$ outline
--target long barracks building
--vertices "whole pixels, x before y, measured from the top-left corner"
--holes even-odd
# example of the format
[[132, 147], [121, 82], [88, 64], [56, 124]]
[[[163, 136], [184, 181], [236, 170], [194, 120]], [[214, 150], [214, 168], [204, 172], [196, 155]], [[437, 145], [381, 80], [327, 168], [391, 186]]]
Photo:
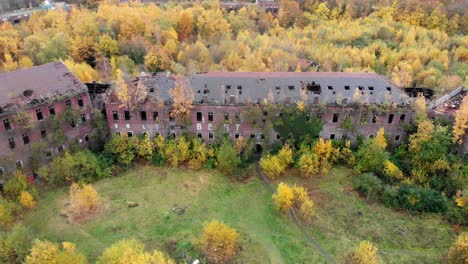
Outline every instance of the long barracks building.
[[[30, 176], [40, 162], [44, 162], [63, 151], [73, 143], [86, 148], [93, 127], [91, 123], [93, 106], [106, 113], [109, 128], [112, 133], [134, 136], [146, 133], [151, 136], [177, 137], [183, 133], [193, 133], [209, 145], [221, 137], [252, 139], [260, 150], [265, 145], [285, 140], [274, 129], [270, 123], [283, 114], [285, 107], [295, 107], [303, 102], [308, 116], [320, 118], [325, 125], [319, 135], [326, 139], [347, 139], [354, 141], [360, 136], [367, 138], [374, 137], [379, 129], [383, 127], [391, 145], [399, 145], [406, 136], [405, 127], [413, 117], [412, 98], [385, 78], [375, 73], [287, 72], [215, 72], [194, 74], [184, 80], [193, 97], [193, 105], [188, 122], [177, 122], [171, 115], [173, 99], [169, 91], [176, 86], [179, 77], [164, 73], [153, 75], [143, 74], [132, 84], [143, 90], [144, 98], [131, 108], [117, 99], [114, 88], [106, 89], [106, 85], [92, 84], [87, 88], [61, 61], [47, 64], [0, 75], [0, 185], [3, 176], [23, 167]], [[465, 140], [464, 151], [468, 150], [467, 140]]]
[[[194, 107], [191, 112], [189, 126], [185, 127], [171, 118], [171, 97], [168, 91], [175, 85], [176, 77], [166, 74], [148, 75], [142, 74], [139, 80], [147, 90], [147, 100], [132, 110], [127, 108], [114, 96], [106, 104], [106, 111], [111, 131], [119, 134], [124, 133], [130, 136], [146, 133], [150, 135], [176, 136], [184, 132], [192, 132], [209, 144], [220, 136], [227, 135], [232, 139], [240, 137], [254, 139], [257, 145], [283, 140], [271, 127], [265, 124], [267, 118], [273, 119], [282, 114], [279, 106], [296, 107], [298, 102], [304, 102], [309, 110], [308, 115], [320, 118], [325, 124], [320, 136], [327, 139], [340, 139], [344, 137], [354, 141], [359, 135], [366, 137], [373, 137], [381, 127], [384, 127], [392, 145], [400, 144], [405, 135], [405, 125], [412, 119], [411, 103], [412, 99], [382, 76], [372, 73], [353, 73], [309, 72], [305, 73], [287, 72], [212, 72], [191, 75], [188, 80], [194, 95]], [[260, 110], [260, 115], [252, 113], [253, 109]], [[155, 99], [161, 103], [155, 104]]]

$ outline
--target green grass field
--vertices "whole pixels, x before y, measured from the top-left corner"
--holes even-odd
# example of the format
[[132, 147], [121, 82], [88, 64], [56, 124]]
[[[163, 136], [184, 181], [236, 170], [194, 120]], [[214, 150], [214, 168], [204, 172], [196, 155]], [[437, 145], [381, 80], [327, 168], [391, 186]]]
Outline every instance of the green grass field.
[[[214, 171], [195, 171], [149, 167], [140, 167], [115, 178], [104, 179], [94, 184], [104, 202], [104, 211], [85, 224], [70, 224], [60, 213], [68, 193], [66, 188], [46, 193], [39, 201], [39, 208], [26, 215], [24, 221], [25, 225], [29, 226], [43, 238], [55, 241], [70, 241], [76, 243], [79, 249], [89, 257], [90, 262], [96, 259], [106, 247], [121, 239], [132, 237], [143, 241], [149, 249], [156, 248], [174, 254], [174, 244], [195, 243], [200, 233], [204, 222], [214, 219], [221, 220], [237, 229], [241, 235], [243, 247], [236, 263], [325, 263], [324, 258], [309, 244], [301, 232], [288, 217], [277, 213], [272, 204], [271, 195], [259, 180], [254, 178], [242, 183], [234, 182]], [[449, 226], [437, 216], [412, 216], [377, 205], [369, 205], [349, 188], [349, 170], [337, 167], [328, 175], [306, 181], [291, 176], [284, 180], [293, 183], [300, 183], [308, 187], [317, 206], [317, 215], [312, 226], [307, 229], [329, 254], [338, 258], [365, 238], [377, 245], [382, 260], [389, 263], [441, 263], [455, 236]], [[187, 209], [181, 216], [172, 211], [174, 207]], [[139, 207], [127, 208], [127, 201], [139, 202]]]

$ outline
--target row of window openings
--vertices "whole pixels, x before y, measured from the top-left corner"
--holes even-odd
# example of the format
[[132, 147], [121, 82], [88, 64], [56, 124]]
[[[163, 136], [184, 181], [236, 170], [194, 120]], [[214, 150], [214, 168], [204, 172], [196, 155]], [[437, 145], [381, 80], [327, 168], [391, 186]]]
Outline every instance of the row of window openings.
[[[334, 112], [332, 122], [334, 123], [338, 122], [339, 114]], [[389, 124], [393, 123], [394, 118], [394, 114], [390, 114], [388, 117], [388, 122]], [[372, 123], [377, 123], [377, 115], [375, 114], [373, 114], [372, 119]], [[400, 122], [402, 122], [404, 121], [406, 116], [405, 114], [401, 114], [400, 117]], [[361, 120], [365, 120], [367, 119], [367, 115], [363, 115], [362, 117], [361, 115]], [[349, 118], [349, 115], [348, 116]]]
[[[313, 82], [312, 84], [308, 84], [307, 87], [307, 91], [311, 91], [315, 94], [320, 94], [321, 90], [321, 86]], [[205, 89], [203, 90], [203, 94], [209, 94], [210, 92], [211, 91], [207, 88], [207, 84], [204, 85]], [[230, 91], [231, 89], [232, 85], [226, 85], [226, 88], [225, 93], [227, 94], [229, 89]], [[236, 87], [239, 92], [239, 94], [242, 94], [242, 86], [240, 85]], [[280, 92], [281, 88], [280, 86], [276, 86], [275, 88], [278, 94]], [[295, 86], [293, 85], [289, 85], [288, 88], [290, 90], [295, 90]], [[364, 90], [364, 86], [357, 86], [357, 87], [360, 91]], [[375, 87], [371, 86], [368, 86], [368, 90], [373, 91]], [[334, 90], [333, 86], [327, 86], [328, 90]], [[350, 86], [344, 86], [345, 91], [346, 90], [350, 90]], [[389, 86], [385, 88], [387, 91], [391, 91], [391, 87]], [[198, 89], [198, 93], [201, 93], [200, 89], [199, 91]]]
[[[29, 133], [23, 133], [22, 136], [23, 141], [24, 145], [26, 145], [30, 143]], [[14, 149], [16, 146], [15, 140], [14, 138], [10, 138], [9, 140], [8, 138], [10, 149]], [[43, 139], [47, 138], [47, 132], [45, 128], [43, 127], [41, 127], [41, 138]], [[81, 120], [84, 122], [86, 121], [86, 116], [84, 113]], [[85, 137], [85, 141], [90, 138], [87, 138], [87, 136]], [[72, 125], [73, 127], [73, 124]]]
[[[394, 138], [394, 141], [399, 141], [401, 136], [400, 135], [396, 135]], [[336, 138], [336, 135], [334, 134], [330, 134], [330, 137], [328, 137], [332, 140]], [[376, 136], [372, 134], [368, 136], [370, 137], [368, 138], [373, 138]]]
[[[11, 124], [9, 119], [4, 119], [3, 121], [4, 129], [8, 131], [12, 129]], [[38, 121], [43, 120], [44, 118], [43, 114], [41, 109], [37, 109], [36, 112], [36, 116]], [[49, 105], [48, 110], [49, 108], [49, 114], [52, 116], [56, 115], [55, 109], [53, 105]], [[85, 106], [84, 105], [83, 99], [79, 97], [78, 101], [78, 105], [81, 107]], [[70, 100], [66, 100], [65, 102], [67, 106], [71, 106], [71, 102]], [[85, 122], [86, 120], [86, 118], [84, 114], [82, 116], [82, 121]]]

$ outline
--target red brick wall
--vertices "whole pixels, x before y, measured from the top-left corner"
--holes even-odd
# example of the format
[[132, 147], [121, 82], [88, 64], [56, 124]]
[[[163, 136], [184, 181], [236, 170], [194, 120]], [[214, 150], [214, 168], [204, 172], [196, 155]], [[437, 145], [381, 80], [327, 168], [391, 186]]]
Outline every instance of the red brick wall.
[[[85, 136], [90, 134], [92, 130], [92, 107], [88, 92], [84, 92], [75, 96], [50, 103], [46, 103], [30, 108], [25, 111], [30, 117], [34, 127], [30, 129], [25, 129], [15, 123], [15, 118], [14, 114], [6, 114], [0, 116], [0, 165], [6, 172], [10, 172], [14, 171], [16, 165], [16, 161], [22, 161], [28, 175], [32, 174], [31, 173], [28, 161], [31, 155], [31, 145], [35, 142], [46, 140], [42, 138], [41, 131], [41, 127], [46, 127], [47, 137], [49, 140], [54, 132], [47, 128], [46, 123], [50, 116], [49, 110], [49, 106], [53, 104], [56, 115], [66, 109], [66, 100], [70, 100], [71, 106], [79, 112], [77, 123], [75, 129], [68, 124], [60, 124], [63, 130], [65, 135], [68, 139], [77, 139], [83, 145], [85, 145]], [[6, 131], [2, 121], [8, 119], [12, 128], [10, 131]], [[58, 154], [58, 146], [48, 145], [52, 154]], [[9, 142], [9, 138], [14, 138], [16, 147], [10, 150]], [[43, 119], [39, 121], [35, 111], [39, 109], [42, 111]], [[24, 144], [23, 139], [23, 133], [27, 133], [29, 138], [29, 144]], [[78, 98], [82, 98], [84, 106], [80, 108], [78, 105]], [[81, 114], [85, 114], [86, 118], [86, 122], [81, 122]]]

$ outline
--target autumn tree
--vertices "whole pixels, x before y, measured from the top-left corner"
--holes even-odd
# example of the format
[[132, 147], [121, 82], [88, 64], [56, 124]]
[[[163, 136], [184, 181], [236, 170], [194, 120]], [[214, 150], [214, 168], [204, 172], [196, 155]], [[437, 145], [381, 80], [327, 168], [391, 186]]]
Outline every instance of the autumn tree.
[[5, 228], [10, 228], [14, 220], [14, 215], [13, 208], [14, 208], [13, 204], [0, 196], [0, 227]]
[[181, 12], [181, 13], [177, 24], [178, 36], [179, 41], [183, 42], [184, 41], [191, 38], [194, 30], [194, 20], [192, 12], [189, 10], [185, 10]]
[[316, 154], [309, 151], [307, 151], [300, 156], [297, 165], [298, 167], [302, 177], [306, 177], [307, 178], [318, 175], [320, 171], [320, 165], [319, 160]]
[[81, 264], [86, 264], [87, 262], [86, 257], [82, 254], [77, 251], [75, 244], [68, 242], [64, 242], [60, 245], [49, 241], [41, 240], [36, 239], [33, 243], [30, 255], [27, 256], [25, 263], [28, 264], [58, 263]]
[[217, 220], [213, 220], [203, 225], [203, 232], [199, 241], [200, 248], [203, 253], [209, 262], [214, 263], [227, 263], [239, 252], [240, 248], [240, 243], [239, 234], [236, 230]]
[[371, 243], [367, 241], [362, 241], [359, 246], [350, 252], [346, 255], [343, 261], [344, 264], [378, 264], [377, 248]]
[[176, 264], [173, 260], [165, 256], [162, 252], [155, 250], [151, 253], [145, 251], [144, 244], [134, 239], [125, 239], [119, 241], [108, 247], [98, 259], [97, 263], [102, 264], [121, 264], [119, 263], [138, 264], [155, 263], [162, 264]]
[[0, 237], [0, 263], [23, 263], [31, 248], [31, 243], [33, 239], [33, 234], [30, 229], [22, 224], [18, 223], [13, 227], [11, 231], [7, 233], [4, 237]]
[[313, 148], [312, 151], [317, 157], [319, 165], [320, 173], [324, 174], [328, 173], [332, 163], [333, 162], [338, 158], [339, 154], [339, 150], [334, 148], [331, 141], [327, 139], [327, 141], [322, 138], [320, 138], [316, 143]]
[[458, 236], [453, 244], [450, 249], [448, 255], [448, 263], [451, 264], [463, 264], [467, 263], [468, 259], [468, 234], [467, 232], [463, 232]]
[[25, 208], [30, 209], [35, 207], [36, 206], [36, 202], [33, 196], [27, 191], [23, 190], [20, 195], [19, 197], [19, 201], [21, 205]]
[[452, 139], [454, 143], [461, 144], [463, 143], [464, 136], [465, 136], [468, 129], [468, 96], [465, 96], [462, 103], [457, 111], [455, 115], [455, 122], [453, 126], [453, 137]]
[[180, 78], [177, 79], [174, 87], [169, 92], [172, 98], [172, 110], [171, 115], [177, 120], [182, 121], [189, 117], [190, 112], [194, 106], [192, 105], [194, 98], [194, 94], [192, 89], [188, 80]]
[[300, 186], [290, 186], [282, 182], [277, 186], [277, 190], [273, 197], [274, 203], [278, 210], [284, 213], [290, 210], [298, 211], [302, 219], [307, 223], [311, 223], [313, 217], [315, 213], [315, 206], [313, 202], [310, 198], [305, 188]]
[[136, 152], [138, 157], [145, 160], [150, 160], [153, 154], [153, 144], [150, 138], [148, 133], [145, 133], [142, 138], [138, 140], [138, 144], [136, 146]]
[[98, 72], [94, 69], [88, 64], [84, 62], [78, 63], [76, 63], [72, 60], [69, 59], [64, 61], [64, 62], [67, 67], [79, 80], [83, 82], [88, 83], [98, 80]]
[[171, 59], [169, 55], [167, 53], [165, 49], [158, 48], [157, 46], [154, 46], [146, 55], [144, 59], [145, 63], [145, 66], [148, 71], [154, 74], [158, 72], [162, 72], [168, 70], [170, 70], [171, 64]]
[[97, 44], [96, 45], [97, 51], [99, 55], [104, 56], [110, 58], [118, 54], [119, 52], [119, 43], [108, 34], [103, 34], [105, 35], [100, 36]]
[[113, 135], [110, 141], [104, 146], [105, 152], [115, 155], [117, 159], [117, 162], [124, 166], [128, 166], [132, 164], [132, 163], [135, 158], [135, 147], [132, 140], [125, 134], [121, 135]]
[[387, 160], [384, 164], [384, 173], [392, 179], [398, 180], [402, 180], [404, 176], [402, 171], [393, 163], [391, 161]]
[[100, 207], [100, 197], [96, 191], [92, 186], [87, 184], [80, 186], [74, 182], [70, 187], [69, 195], [70, 203], [69, 207], [72, 213], [72, 217], [75, 218], [88, 217], [96, 212]]
[[417, 98], [414, 102], [414, 108], [416, 121], [417, 123], [421, 122], [427, 118], [427, 108], [425, 99], [423, 95], [421, 94], [419, 94]]
[[280, 23], [283, 27], [289, 27], [294, 25], [294, 24], [297, 20], [302, 14], [298, 2], [290, 0], [282, 0], [280, 1], [279, 2], [279, 11], [278, 16]]
[[268, 154], [266, 155], [261, 158], [259, 163], [261, 168], [263, 172], [267, 177], [271, 179], [275, 179], [282, 175], [287, 167], [284, 164], [277, 155], [272, 155]]

